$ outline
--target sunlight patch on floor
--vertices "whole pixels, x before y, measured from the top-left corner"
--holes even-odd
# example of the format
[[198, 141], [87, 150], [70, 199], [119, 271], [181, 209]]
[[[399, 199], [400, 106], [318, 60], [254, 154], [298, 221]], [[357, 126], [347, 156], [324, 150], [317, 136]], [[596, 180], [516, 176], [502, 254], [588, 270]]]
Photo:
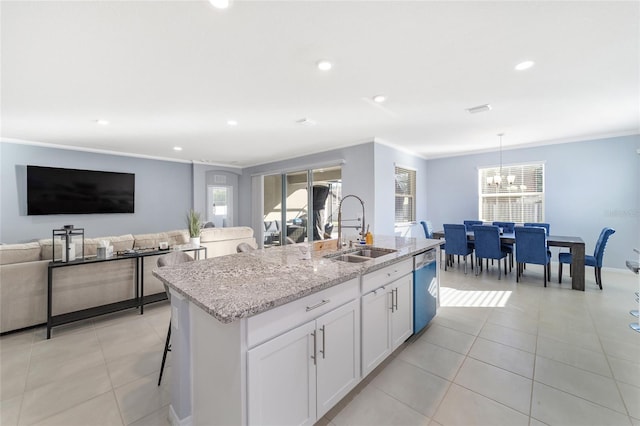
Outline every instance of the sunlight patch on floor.
[[512, 291], [484, 290], [461, 290], [445, 287], [441, 287], [440, 291], [441, 303], [441, 307], [504, 307], [511, 295]]

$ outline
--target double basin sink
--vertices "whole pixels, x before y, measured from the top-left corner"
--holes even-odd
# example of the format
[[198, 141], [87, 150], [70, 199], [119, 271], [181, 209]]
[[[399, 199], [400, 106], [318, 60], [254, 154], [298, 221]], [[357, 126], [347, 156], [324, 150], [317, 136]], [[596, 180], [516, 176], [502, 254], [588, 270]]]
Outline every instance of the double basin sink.
[[389, 254], [395, 253], [398, 250], [385, 248], [371, 247], [367, 247], [365, 248], [357, 248], [327, 255], [324, 257], [334, 260], [353, 263], [358, 263], [363, 262]]

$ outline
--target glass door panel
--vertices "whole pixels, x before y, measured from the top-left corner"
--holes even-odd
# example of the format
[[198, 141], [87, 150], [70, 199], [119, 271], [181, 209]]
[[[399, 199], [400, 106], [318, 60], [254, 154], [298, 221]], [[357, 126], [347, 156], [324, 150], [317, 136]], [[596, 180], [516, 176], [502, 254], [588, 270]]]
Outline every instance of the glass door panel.
[[282, 191], [282, 175], [272, 175], [264, 176], [263, 183], [264, 188], [263, 192], [264, 204], [263, 210], [264, 218], [264, 247], [269, 247], [273, 245], [280, 245], [282, 241], [281, 234], [283, 220]]
[[298, 243], [307, 241], [309, 220], [308, 213], [309, 200], [308, 181], [308, 170], [295, 172], [285, 174], [285, 189], [286, 193], [285, 204], [285, 213], [286, 233], [285, 238], [288, 243]]

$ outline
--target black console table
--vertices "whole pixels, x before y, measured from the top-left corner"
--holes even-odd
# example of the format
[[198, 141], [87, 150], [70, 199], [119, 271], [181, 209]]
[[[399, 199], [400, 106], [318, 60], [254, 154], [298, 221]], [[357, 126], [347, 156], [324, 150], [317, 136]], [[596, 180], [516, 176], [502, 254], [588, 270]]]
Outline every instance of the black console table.
[[[166, 295], [144, 298], [144, 258], [151, 256], [160, 256], [168, 253], [172, 250], [145, 249], [130, 251], [107, 258], [90, 257], [67, 262], [53, 261], [48, 264], [47, 314], [47, 339], [51, 338], [51, 331], [53, 327], [126, 309], [139, 307], [141, 316], [144, 311], [144, 304], [166, 299]], [[52, 309], [53, 305], [53, 269], [105, 262], [123, 261], [121, 260], [135, 260], [135, 297], [130, 299], [57, 315], [53, 315]], [[200, 259], [200, 252], [204, 250], [204, 258], [207, 258], [207, 247], [186, 247], [177, 249], [186, 252], [194, 252], [197, 259]]]

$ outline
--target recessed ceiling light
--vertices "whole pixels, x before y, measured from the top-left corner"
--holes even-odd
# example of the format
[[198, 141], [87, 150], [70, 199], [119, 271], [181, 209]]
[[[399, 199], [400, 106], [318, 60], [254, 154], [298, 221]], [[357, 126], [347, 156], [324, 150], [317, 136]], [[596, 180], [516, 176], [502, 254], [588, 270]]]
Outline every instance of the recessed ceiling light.
[[227, 125], [232, 126], [237, 126], [238, 122], [235, 120], [228, 120], [227, 123]]
[[386, 101], [386, 96], [384, 95], [377, 95], [372, 98], [374, 102], [378, 103], [382, 103]]
[[492, 109], [490, 104], [483, 104], [485, 105], [474, 106], [476, 107], [467, 108], [466, 111], [472, 114], [489, 111]]
[[319, 70], [326, 71], [330, 70], [332, 67], [332, 63], [327, 60], [321, 60], [317, 62], [317, 66]]
[[312, 126], [316, 124], [316, 122], [307, 118], [301, 118], [303, 119], [296, 120], [296, 123], [301, 125], [308, 126]]
[[531, 68], [535, 63], [532, 61], [525, 61], [520, 63], [515, 66], [515, 70], [521, 71], [524, 70]]
[[98, 119], [94, 121], [96, 124], [105, 126], [110, 124], [111, 123], [107, 120], [103, 119]]
[[228, 8], [230, 4], [230, 0], [209, 0], [210, 4], [214, 7], [218, 9], [226, 9]]
[[172, 150], [178, 151], [182, 151], [182, 147], [176, 146], [172, 148], [174, 149]]

